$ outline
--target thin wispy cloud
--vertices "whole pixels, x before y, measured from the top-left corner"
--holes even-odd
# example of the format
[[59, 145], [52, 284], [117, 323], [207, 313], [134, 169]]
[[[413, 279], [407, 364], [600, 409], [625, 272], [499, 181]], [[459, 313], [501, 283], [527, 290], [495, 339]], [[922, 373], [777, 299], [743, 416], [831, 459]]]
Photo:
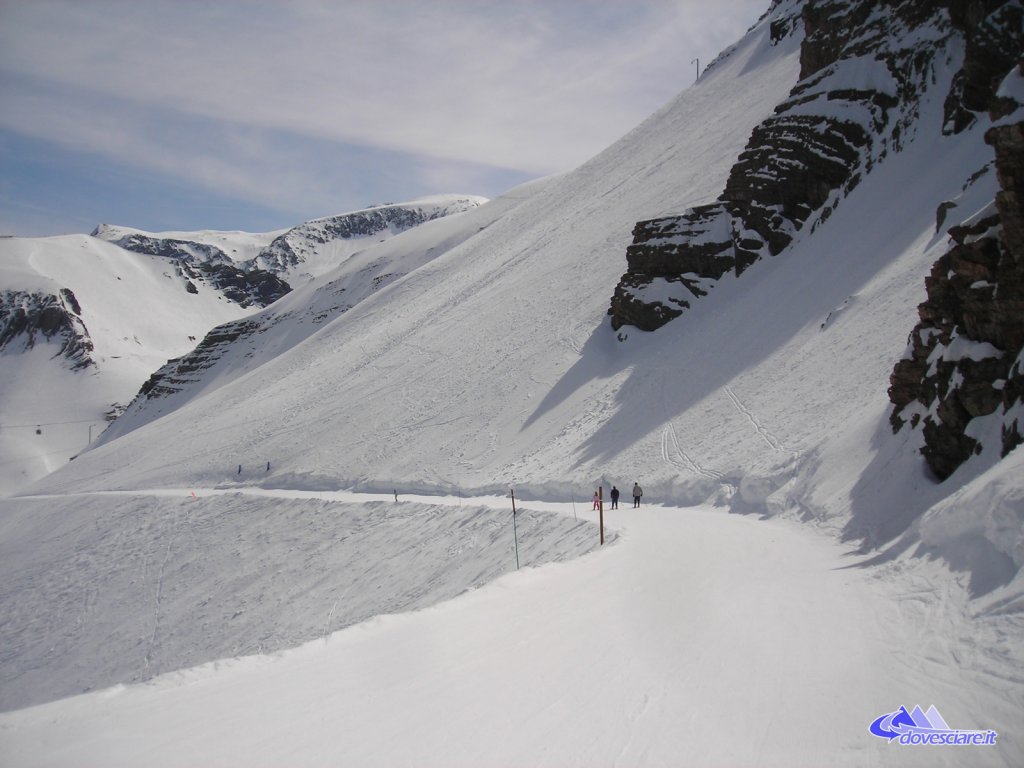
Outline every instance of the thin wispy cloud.
[[[381, 180], [401, 177], [399, 166], [406, 162], [410, 178], [396, 185], [413, 191], [436, 179], [479, 183], [493, 173], [493, 184], [571, 169], [608, 145], [693, 81], [695, 57], [706, 61], [740, 36], [767, 7], [767, 0], [637, 0], [555, 0], [515, 2], [480, 0], [368, 0], [349, 2], [236, 2], [60, 0], [27, 3], [0, 0], [0, 130], [192, 182], [222, 194], [297, 213], [330, 199], [372, 195]], [[367, 181], [368, 163], [379, 166], [380, 179]], [[495, 193], [495, 189], [460, 188], [440, 191]]]

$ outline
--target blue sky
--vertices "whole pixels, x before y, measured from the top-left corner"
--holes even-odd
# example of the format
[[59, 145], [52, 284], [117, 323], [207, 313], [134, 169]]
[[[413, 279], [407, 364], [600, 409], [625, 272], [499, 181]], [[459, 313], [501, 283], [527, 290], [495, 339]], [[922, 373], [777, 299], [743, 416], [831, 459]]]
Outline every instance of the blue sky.
[[444, 191], [495, 196], [521, 182], [575, 167], [617, 139], [693, 82], [698, 57], [702, 66], [743, 34], [769, 6], [768, 0], [298, 0], [285, 3], [262, 0], [0, 0], [0, 234], [31, 236], [91, 231], [101, 221], [154, 231], [211, 229], [271, 231], [317, 217]]

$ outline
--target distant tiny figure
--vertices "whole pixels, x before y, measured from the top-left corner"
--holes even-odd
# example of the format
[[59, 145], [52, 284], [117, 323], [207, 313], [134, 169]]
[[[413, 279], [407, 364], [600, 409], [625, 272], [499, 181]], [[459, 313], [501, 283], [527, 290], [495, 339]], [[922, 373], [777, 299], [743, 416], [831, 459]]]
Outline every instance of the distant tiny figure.
[[634, 508], [640, 507], [640, 501], [643, 494], [641, 487], [636, 482], [633, 488]]
[[617, 509], [620, 493], [617, 487], [613, 486], [610, 493], [611, 501], [611, 509]]
[[600, 500], [598, 492], [595, 491], [593, 498], [593, 505], [592, 510], [599, 510], [600, 506]]

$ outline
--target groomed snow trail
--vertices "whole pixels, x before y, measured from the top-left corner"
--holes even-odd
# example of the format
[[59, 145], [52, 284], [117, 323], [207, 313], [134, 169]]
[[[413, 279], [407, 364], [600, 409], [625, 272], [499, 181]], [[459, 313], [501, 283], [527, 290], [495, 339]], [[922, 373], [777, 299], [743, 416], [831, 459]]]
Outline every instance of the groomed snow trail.
[[[859, 561], [827, 538], [796, 523], [730, 515], [716, 508], [627, 507], [604, 515], [621, 533], [618, 543], [572, 562], [525, 569], [426, 610], [374, 619], [287, 652], [205, 665], [135, 686], [124, 686], [0, 715], [0, 762], [13, 765], [482, 766], [721, 765], [1012, 765], [1021, 754], [1010, 729], [1021, 706], [996, 685], [985, 700], [975, 674], [954, 664], [916, 666], [909, 643], [952, 628], [941, 615], [929, 623], [893, 608], [901, 587], [891, 571], [859, 567]], [[961, 750], [902, 747], [870, 735], [868, 725], [880, 715], [917, 704], [935, 704], [952, 727], [1003, 729], [999, 746]], [[571, 506], [527, 503], [523, 506], [573, 513]]]

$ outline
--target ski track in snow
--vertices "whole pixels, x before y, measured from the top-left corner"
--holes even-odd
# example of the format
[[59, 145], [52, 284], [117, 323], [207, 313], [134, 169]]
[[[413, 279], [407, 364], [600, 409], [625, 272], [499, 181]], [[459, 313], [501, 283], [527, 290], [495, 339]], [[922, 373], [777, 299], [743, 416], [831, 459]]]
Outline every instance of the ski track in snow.
[[[662, 458], [668, 465], [694, 473], [713, 480], [722, 480], [722, 473], [703, 467], [686, 452], [682, 447], [675, 429], [671, 421], [668, 421], [662, 432]], [[673, 453], [683, 458], [681, 462], [673, 457]]]
[[149, 673], [152, 661], [153, 651], [156, 645], [161, 623], [161, 613], [165, 575], [167, 565], [171, 557], [171, 551], [175, 538], [173, 533], [167, 543], [165, 552], [157, 578], [153, 611], [153, 628], [144, 659], [146, 672]]
[[[670, 377], [666, 377], [661, 384], [661, 402], [665, 420], [665, 425], [662, 430], [661, 439], [661, 455], [664, 462], [673, 468], [685, 470], [709, 479], [718, 481], [722, 479], [723, 475], [716, 471], [707, 469], [699, 463], [683, 448], [673, 423], [673, 411], [671, 407], [671, 399], [669, 395]], [[673, 454], [682, 458], [682, 462], [675, 458]]]
[[735, 393], [731, 387], [727, 385], [722, 387], [736, 408], [751, 424], [759, 436], [773, 449], [782, 452], [786, 452], [779, 440], [760, 423], [753, 413]]

